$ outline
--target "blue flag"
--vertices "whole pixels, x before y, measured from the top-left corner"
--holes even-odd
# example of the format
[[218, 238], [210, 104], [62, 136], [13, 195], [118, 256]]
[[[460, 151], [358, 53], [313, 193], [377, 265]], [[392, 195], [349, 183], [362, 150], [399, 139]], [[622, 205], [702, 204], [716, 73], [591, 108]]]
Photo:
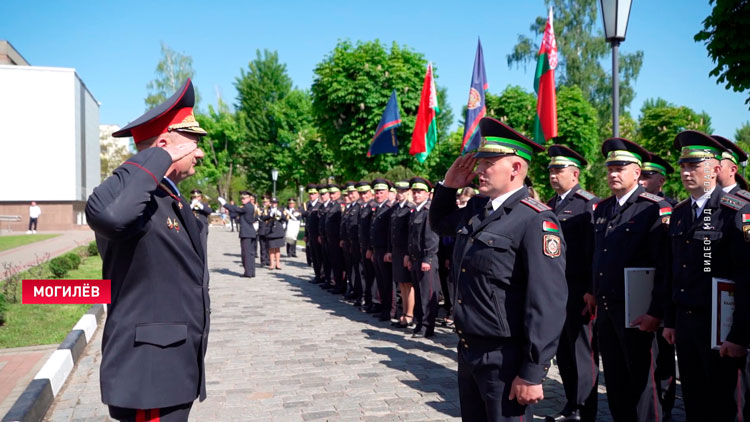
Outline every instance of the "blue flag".
[[479, 129], [479, 122], [486, 114], [485, 92], [488, 88], [488, 84], [484, 65], [482, 45], [479, 39], [475, 59], [465, 121], [465, 126], [462, 145], [462, 153], [467, 153], [476, 150], [480, 146], [481, 140]]
[[398, 154], [398, 146], [395, 131], [396, 128], [401, 125], [401, 120], [399, 112], [395, 88], [388, 102], [375, 134], [373, 138], [367, 154], [368, 157], [379, 154], [386, 153]]

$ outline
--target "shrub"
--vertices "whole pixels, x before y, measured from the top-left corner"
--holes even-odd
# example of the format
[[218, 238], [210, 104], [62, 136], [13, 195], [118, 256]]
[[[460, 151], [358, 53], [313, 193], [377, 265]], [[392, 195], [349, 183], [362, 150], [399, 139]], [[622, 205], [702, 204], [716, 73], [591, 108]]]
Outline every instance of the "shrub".
[[77, 253], [71, 252], [64, 255], [64, 257], [69, 261], [70, 265], [70, 269], [74, 269], [73, 270], [77, 269], [80, 265], [82, 260], [80, 255]]
[[49, 268], [55, 278], [63, 278], [72, 268], [72, 264], [69, 258], [65, 255], [51, 259], [49, 262]]
[[98, 254], [98, 250], [97, 246], [96, 241], [93, 241], [89, 243], [87, 248], [88, 256], [97, 256]]
[[5, 321], [5, 313], [7, 309], [6, 300], [5, 301], [5, 297], [0, 291], [0, 326], [4, 325]]

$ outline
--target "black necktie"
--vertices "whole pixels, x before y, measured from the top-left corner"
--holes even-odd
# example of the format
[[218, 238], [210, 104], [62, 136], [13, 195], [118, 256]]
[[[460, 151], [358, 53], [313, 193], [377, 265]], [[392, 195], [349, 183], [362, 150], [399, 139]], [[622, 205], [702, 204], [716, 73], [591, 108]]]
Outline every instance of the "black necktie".
[[494, 211], [493, 204], [492, 206], [492, 201], [489, 201], [485, 207], [483, 217], [483, 219], [489, 217]]
[[562, 203], [564, 200], [565, 199], [558, 195], [556, 198], [555, 207], [554, 207], [556, 212], [562, 204]]
[[691, 223], [694, 223], [697, 218], [697, 213], [699, 209], [699, 207], [697, 202], [694, 202], [692, 206], [691, 215]]
[[612, 208], [612, 216], [618, 215], [617, 214], [620, 208], [620, 205], [618, 200], [615, 200], [615, 201]]

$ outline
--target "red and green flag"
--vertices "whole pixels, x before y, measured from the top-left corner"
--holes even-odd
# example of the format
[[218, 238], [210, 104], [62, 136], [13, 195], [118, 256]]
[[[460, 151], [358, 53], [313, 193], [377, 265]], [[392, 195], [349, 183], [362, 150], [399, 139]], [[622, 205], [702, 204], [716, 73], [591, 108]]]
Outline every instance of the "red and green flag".
[[438, 133], [436, 117], [440, 111], [438, 105], [436, 88], [434, 81], [431, 63], [429, 63], [427, 69], [423, 85], [420, 102], [410, 148], [410, 154], [415, 156], [420, 163], [424, 162], [436, 144]]
[[538, 55], [538, 59], [534, 82], [534, 89], [538, 96], [534, 132], [534, 141], [541, 145], [545, 145], [545, 141], [558, 136], [556, 98], [554, 70], [558, 62], [557, 46], [553, 28], [553, 17], [552, 10], [550, 7], [548, 20], [545, 29], [542, 42]]

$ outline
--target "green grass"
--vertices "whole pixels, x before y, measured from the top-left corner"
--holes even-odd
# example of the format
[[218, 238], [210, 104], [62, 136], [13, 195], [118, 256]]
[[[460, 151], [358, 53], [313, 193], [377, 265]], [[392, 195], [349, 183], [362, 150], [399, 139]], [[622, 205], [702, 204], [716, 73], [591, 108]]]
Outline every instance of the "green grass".
[[48, 239], [59, 236], [61, 234], [30, 234], [26, 235], [20, 235], [0, 236], [0, 251], [8, 250], [22, 246], [28, 244]]
[[[59, 344], [91, 305], [24, 305], [20, 303], [21, 287], [17, 291], [18, 303], [8, 303], [5, 325], [0, 326], [0, 348], [6, 348], [50, 344]], [[101, 279], [101, 268], [102, 262], [100, 256], [85, 257], [77, 270], [72, 271], [65, 277], [69, 279]], [[33, 270], [24, 272], [21, 278], [28, 278], [32, 276], [36, 278], [52, 278], [47, 268], [43, 268], [41, 274]]]

